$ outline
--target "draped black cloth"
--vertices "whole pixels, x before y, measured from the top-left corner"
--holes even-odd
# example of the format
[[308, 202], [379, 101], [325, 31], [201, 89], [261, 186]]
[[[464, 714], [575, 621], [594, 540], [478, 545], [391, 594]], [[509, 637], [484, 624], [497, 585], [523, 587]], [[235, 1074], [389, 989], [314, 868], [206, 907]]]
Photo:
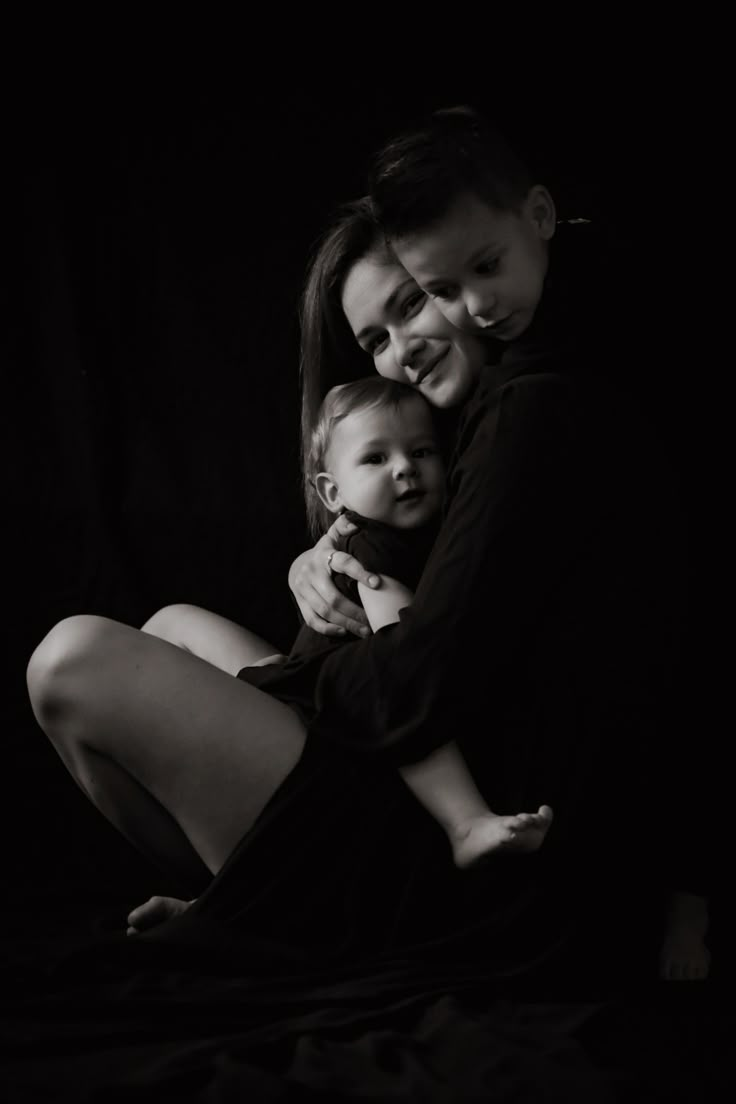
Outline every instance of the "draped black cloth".
[[[19, 706], [9, 727], [8, 911], [19, 887], [53, 879], [54, 897], [43, 934], [3, 937], [0, 1090], [2, 1100], [430, 1100], [688, 1101], [729, 1098], [733, 1018], [715, 1010], [719, 987], [663, 988], [655, 983], [664, 847], [657, 831], [641, 830], [634, 793], [652, 794], [645, 750], [660, 739], [649, 710], [581, 710], [570, 728], [569, 698], [552, 694], [573, 653], [590, 674], [634, 673], [639, 705], [648, 658], [669, 663], [650, 638], [622, 632], [632, 593], [614, 573], [606, 602], [621, 631], [586, 651], [580, 629], [603, 621], [562, 588], [548, 635], [517, 642], [533, 666], [520, 666], [498, 646], [469, 656], [472, 634], [453, 636], [446, 654], [459, 693], [408, 751], [409, 758], [448, 732], [458, 738], [492, 801], [549, 800], [559, 814], [542, 853], [460, 874], [452, 865], [444, 835], [404, 789], [394, 770], [409, 744], [376, 742], [372, 718], [399, 717], [390, 697], [360, 693], [346, 666], [337, 706], [361, 703], [355, 725], [332, 721], [329, 687], [303, 759], [208, 890], [184, 917], [140, 938], [123, 936], [123, 910], [77, 931], [55, 931], [68, 899], [119, 879], [103, 824], [76, 811], [77, 793]], [[71, 612], [97, 612], [138, 623], [168, 601], [194, 601], [240, 619], [267, 636], [287, 565], [302, 542], [296, 473], [282, 466], [267, 486], [261, 477], [263, 437], [296, 440], [296, 378], [270, 366], [296, 364], [294, 334], [286, 333], [312, 232], [325, 216], [324, 172], [304, 208], [293, 209], [293, 176], [277, 159], [290, 134], [302, 143], [293, 162], [333, 158], [335, 199], [360, 190], [343, 166], [345, 128], [339, 112], [327, 128], [304, 100], [287, 135], [263, 98], [244, 109], [156, 105], [84, 115], [51, 96], [21, 145], [23, 257], [12, 274], [13, 462], [8, 516], [19, 541], [17, 638], [22, 644], [12, 681], [23, 694], [21, 664], [54, 620]], [[587, 440], [598, 467], [585, 474], [572, 462], [574, 503], [587, 487], [589, 510], [570, 512], [577, 527], [636, 502], [643, 526], [654, 527], [644, 485], [637, 491], [627, 448], [647, 444], [647, 433], [627, 433], [635, 408], [618, 394], [599, 442]], [[507, 417], [534, 412], [540, 389], [552, 395], [563, 425], [585, 427], [576, 412], [597, 400], [562, 363], [528, 378], [511, 363], [503, 394], [482, 384], [466, 417], [466, 443], [484, 446]], [[571, 563], [549, 504], [550, 532], [522, 547], [513, 589], [482, 585], [473, 598], [491, 605], [477, 638], [485, 642], [497, 616], [516, 627], [532, 599], [539, 569]], [[686, 374], [669, 341], [661, 364], [638, 342], [644, 327], [628, 314], [626, 338], [645, 396], [667, 419]], [[609, 557], [637, 579], [630, 530], [620, 529]], [[267, 257], [276, 257], [269, 286], [292, 289], [256, 317]], [[696, 678], [691, 648], [672, 695], [671, 720]], [[274, 211], [267, 235], [253, 254], [253, 203]], [[277, 644], [286, 649], [293, 634], [288, 597], [281, 593]], [[523, 710], [532, 669], [547, 728]], [[468, 699], [481, 687], [507, 705], [473, 713]], [[669, 552], [651, 612], [679, 570]], [[687, 708], [668, 738], [680, 748], [693, 718]], [[458, 489], [473, 475], [466, 450], [455, 457]], [[254, 198], [251, 149], [267, 149]], [[385, 689], [405, 674], [387, 664], [378, 671]], [[584, 436], [550, 434], [545, 444], [583, 444]], [[623, 785], [630, 796], [622, 809], [605, 801]], [[23, 877], [11, 871], [17, 853], [26, 858]], [[230, 441], [245, 442], [237, 461]]]

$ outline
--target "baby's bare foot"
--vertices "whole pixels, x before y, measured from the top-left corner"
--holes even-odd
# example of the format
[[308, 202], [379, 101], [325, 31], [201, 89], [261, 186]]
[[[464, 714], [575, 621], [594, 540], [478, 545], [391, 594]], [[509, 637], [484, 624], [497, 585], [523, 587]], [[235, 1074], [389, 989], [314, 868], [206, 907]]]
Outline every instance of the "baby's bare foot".
[[667, 914], [665, 933], [659, 960], [659, 972], [661, 980], [676, 981], [703, 980], [709, 976], [711, 955], [705, 941], [708, 929], [708, 907], [706, 898], [687, 893], [675, 892], [671, 897]]
[[450, 836], [456, 866], [464, 868], [477, 864], [497, 852], [534, 852], [540, 847], [552, 822], [553, 814], [550, 806], [542, 805], [535, 814], [501, 815], [489, 813], [471, 818], [455, 827]]
[[128, 916], [127, 935], [135, 935], [184, 913], [194, 901], [187, 901], [176, 898], [160, 896], [154, 896], [143, 904], [133, 909]]

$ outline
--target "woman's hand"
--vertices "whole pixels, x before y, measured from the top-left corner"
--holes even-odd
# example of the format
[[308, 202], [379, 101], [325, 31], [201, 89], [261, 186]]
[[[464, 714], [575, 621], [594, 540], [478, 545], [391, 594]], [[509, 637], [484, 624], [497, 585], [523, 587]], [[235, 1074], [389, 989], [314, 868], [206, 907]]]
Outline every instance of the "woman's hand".
[[[288, 578], [290, 588], [307, 625], [323, 635], [344, 635], [346, 631], [362, 636], [370, 635], [366, 615], [362, 608], [343, 596], [334, 584], [332, 573], [346, 574], [358, 582], [375, 589], [381, 585], [380, 576], [368, 573], [356, 559], [347, 553], [335, 550], [335, 541], [339, 535], [346, 535], [357, 530], [356, 526], [341, 515], [313, 548], [301, 554], [291, 565]], [[329, 568], [327, 561], [333, 552]]]
[[146, 902], [131, 911], [127, 918], [128, 923], [127, 934], [134, 935], [153, 927], [185, 912], [193, 902], [170, 897], [153, 896]]

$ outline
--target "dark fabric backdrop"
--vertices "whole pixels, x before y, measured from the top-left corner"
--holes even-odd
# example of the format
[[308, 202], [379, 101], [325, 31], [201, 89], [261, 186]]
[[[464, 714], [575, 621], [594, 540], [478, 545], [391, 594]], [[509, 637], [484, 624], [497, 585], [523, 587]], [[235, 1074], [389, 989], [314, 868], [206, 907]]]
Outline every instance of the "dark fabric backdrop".
[[[5, 764], [2, 778], [8, 898], [27, 913], [35, 900], [62, 917], [92, 898], [122, 910], [152, 892], [167, 892], [166, 882], [127, 846], [78, 792], [32, 718], [25, 694], [24, 669], [33, 647], [60, 617], [90, 611], [138, 624], [167, 602], [193, 602], [240, 621], [286, 650], [298, 625], [286, 583], [287, 567], [306, 542], [298, 473], [297, 300], [310, 249], [335, 202], [360, 193], [369, 151], [421, 109], [469, 101], [492, 115], [500, 99], [488, 81], [435, 85], [432, 94], [383, 92], [357, 78], [339, 93], [302, 84], [276, 94], [246, 86], [205, 94], [175, 86], [155, 93], [29, 91], [4, 132], [12, 200], [6, 208], [4, 262], [9, 292], [3, 338], [6, 568]], [[549, 85], [502, 103], [505, 129], [558, 199], [561, 216], [611, 216], [631, 245], [632, 274], [651, 280], [648, 317], [627, 316], [627, 288], [611, 307], [612, 324], [629, 328], [643, 395], [668, 442], [691, 524], [696, 559], [700, 479], [692, 461], [707, 430], [691, 416], [691, 350], [671, 318], [681, 246], [671, 233], [681, 196], [663, 186], [662, 168], [676, 160], [679, 137], [654, 85], [623, 101], [614, 85], [588, 103], [580, 88], [555, 92]], [[677, 756], [685, 745], [700, 689], [696, 674], [702, 650], [693, 628], [698, 606], [691, 608], [672, 732]], [[706, 808], [715, 774], [701, 769], [699, 799]]]

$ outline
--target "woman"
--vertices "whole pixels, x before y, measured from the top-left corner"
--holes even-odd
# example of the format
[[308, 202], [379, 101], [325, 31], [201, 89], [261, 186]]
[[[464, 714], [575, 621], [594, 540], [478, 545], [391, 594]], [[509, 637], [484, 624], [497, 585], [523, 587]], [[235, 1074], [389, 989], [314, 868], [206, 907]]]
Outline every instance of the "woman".
[[[406, 636], [426, 616], [446, 630], [423, 635], [409, 665], [391, 662], [393, 629], [342, 648], [319, 686], [320, 715], [310, 739], [291, 710], [231, 676], [277, 650], [226, 620], [185, 606], [163, 610], [140, 631], [99, 618], [73, 617], [52, 630], [30, 661], [29, 687], [36, 716], [80, 786], [129, 839], [196, 894], [220, 874], [186, 917], [189, 923], [214, 920], [270, 936], [291, 906], [283, 939], [292, 939], [294, 887], [301, 878], [298, 946], [334, 956], [425, 948], [477, 963], [480, 947], [490, 972], [535, 971], [543, 961], [564, 972], [572, 945], [587, 924], [591, 950], [597, 945], [605, 912], [610, 934], [630, 911], [631, 886], [641, 887], [645, 872], [632, 863], [643, 834], [611, 806], [627, 785], [626, 805], [646, 790], [646, 769], [627, 777], [634, 746], [640, 755], [649, 717], [606, 697], [621, 673], [619, 629], [637, 603], [627, 601], [625, 572], [592, 617], [587, 616], [599, 574], [629, 551], [620, 518], [648, 492], [640, 468], [634, 484], [597, 442], [570, 435], [569, 406], [553, 397], [538, 445], [515, 468], [515, 454], [497, 450], [489, 467], [483, 426], [504, 378], [496, 346], [456, 332], [387, 251], [368, 203], [350, 204], [324, 240], [310, 272], [303, 305], [303, 401], [305, 441], [319, 400], [332, 384], [366, 373], [355, 337], [381, 373], [405, 378], [448, 414], [448, 433], [458, 432], [444, 541], [433, 570], [398, 632]], [[495, 869], [484, 881], [441, 867], [444, 906], [428, 916], [426, 903], [437, 900], [441, 842], [395, 781], [394, 766], [445, 742], [448, 730], [460, 734], [467, 755], [501, 809], [543, 799], [562, 811], [539, 862]], [[333, 548], [335, 527], [292, 567], [290, 580], [309, 625], [325, 632], [364, 629], [362, 613], [338, 593], [327, 568], [369, 581], [358, 563]], [[154, 899], [130, 916], [136, 930], [183, 909], [182, 904]], [[567, 569], [589, 536], [593, 486], [606, 506], [592, 512], [601, 529], [577, 576]], [[499, 503], [508, 522], [493, 571], [483, 571]], [[440, 583], [458, 569], [476, 588], [458, 602]], [[475, 514], [452, 512], [457, 489], [481, 507], [481, 537]], [[630, 860], [625, 884], [616, 884], [607, 863], [613, 855]], [[600, 695], [579, 692], [611, 664], [612, 677], [601, 681]], [[625, 416], [621, 405], [607, 410], [596, 431]], [[621, 927], [611, 965], [626, 956], [627, 936]], [[391, 831], [375, 831], [377, 794]], [[505, 507], [521, 489], [522, 515]], [[585, 883], [602, 871], [595, 885], [605, 896], [587, 893]], [[445, 688], [427, 700], [427, 681]], [[507, 498], [509, 466], [518, 483]], [[404, 849], [381, 844], [403, 837]], [[385, 738], [388, 700], [391, 738]]]
[[[307, 733], [294, 713], [273, 698], [232, 677], [242, 668], [273, 656], [277, 648], [222, 617], [196, 607], [179, 605], [160, 610], [140, 630], [100, 617], [82, 615], [69, 618], [54, 627], [33, 654], [28, 667], [28, 687], [35, 715], [80, 787], [121, 832], [158, 866], [175, 876], [184, 892], [201, 892], [301, 757]], [[459, 364], [479, 371], [487, 352], [484, 343], [462, 334], [431, 310], [412, 339], [441, 344]], [[324, 625], [326, 631], [368, 632], [365, 614], [335, 590], [338, 625]], [[346, 568], [357, 580], [368, 581], [369, 575], [354, 562]], [[372, 219], [362, 227], [360, 233], [374, 238], [378, 230]], [[364, 375], [367, 364], [359, 354], [354, 376]], [[348, 350], [360, 353], [350, 335]]]

